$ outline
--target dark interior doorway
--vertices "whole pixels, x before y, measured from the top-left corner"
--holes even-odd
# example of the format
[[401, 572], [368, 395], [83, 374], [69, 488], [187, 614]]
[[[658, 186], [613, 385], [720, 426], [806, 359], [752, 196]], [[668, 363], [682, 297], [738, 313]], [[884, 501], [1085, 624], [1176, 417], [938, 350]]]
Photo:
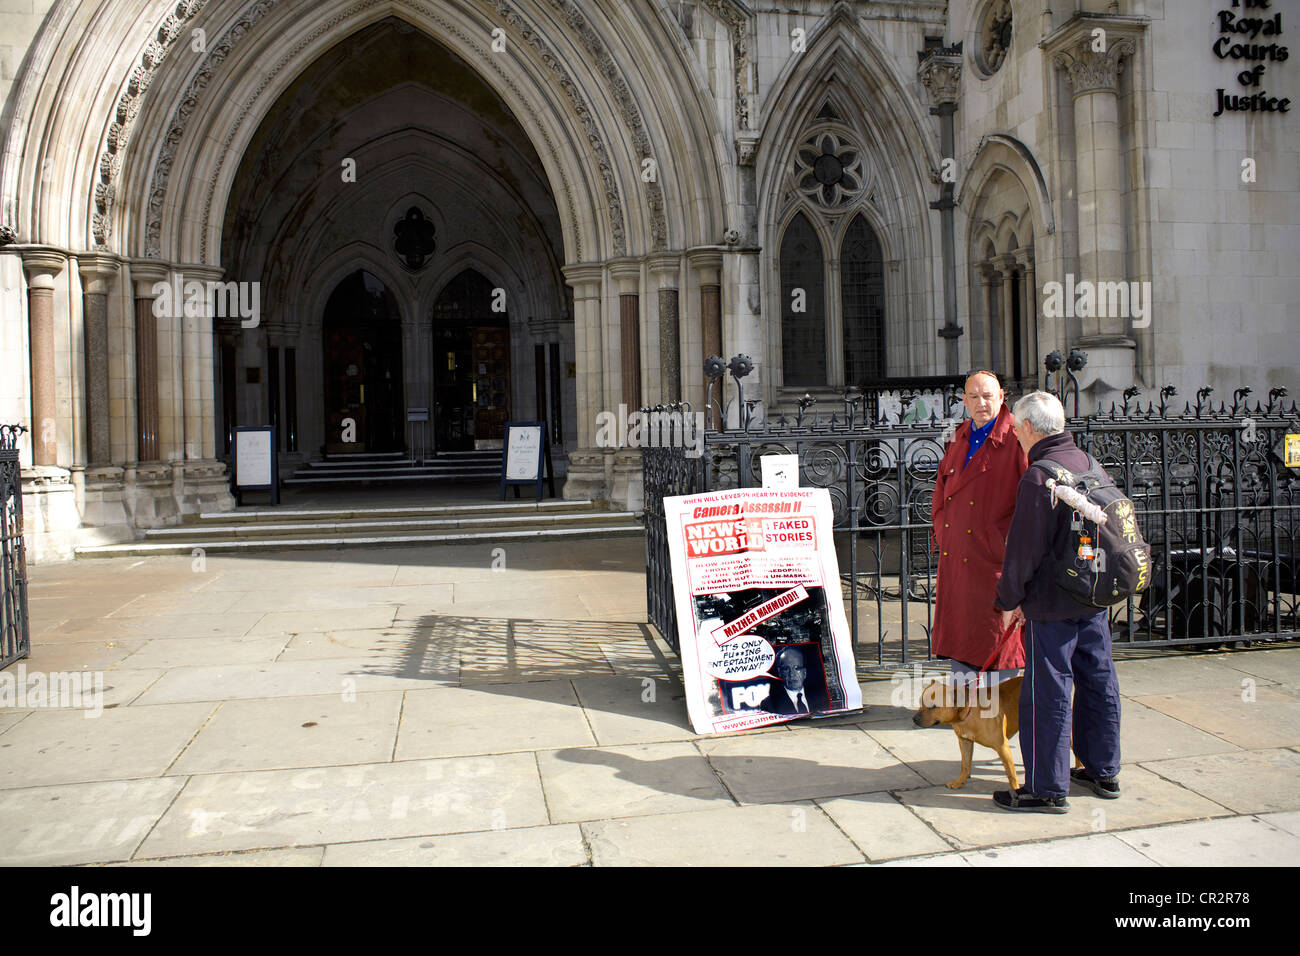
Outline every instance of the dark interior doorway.
[[441, 292], [433, 308], [432, 323], [433, 336], [434, 428], [436, 447], [441, 450], [466, 450], [500, 444], [510, 412], [510, 375], [509, 322], [504, 293], [473, 269], [460, 272]]
[[327, 302], [323, 324], [325, 410], [325, 451], [329, 453], [387, 452], [404, 450], [402, 351], [400, 318], [392, 297], [381, 280], [371, 273], [360, 269], [341, 281]]

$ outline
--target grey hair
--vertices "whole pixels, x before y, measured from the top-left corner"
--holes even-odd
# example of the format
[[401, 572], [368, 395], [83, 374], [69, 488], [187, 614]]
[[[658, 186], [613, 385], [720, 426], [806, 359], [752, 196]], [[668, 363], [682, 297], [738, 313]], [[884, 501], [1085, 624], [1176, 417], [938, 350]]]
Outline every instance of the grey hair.
[[1025, 422], [1034, 433], [1041, 435], [1055, 435], [1065, 431], [1065, 416], [1063, 407], [1057, 397], [1045, 391], [1034, 391], [1020, 398], [1013, 407], [1013, 415], [1018, 422]]

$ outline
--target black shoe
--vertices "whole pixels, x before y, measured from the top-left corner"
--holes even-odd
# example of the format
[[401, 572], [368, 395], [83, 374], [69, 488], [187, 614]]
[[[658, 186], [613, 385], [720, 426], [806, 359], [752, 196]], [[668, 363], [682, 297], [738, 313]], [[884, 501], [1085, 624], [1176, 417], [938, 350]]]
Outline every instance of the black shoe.
[[1071, 779], [1090, 789], [1098, 796], [1107, 799], [1114, 799], [1120, 796], [1121, 790], [1116, 778], [1095, 778], [1089, 775], [1084, 768], [1071, 768]]
[[995, 803], [1003, 809], [1023, 811], [1062, 814], [1068, 812], [1069, 807], [1068, 801], [1063, 797], [1039, 797], [1029, 793], [1027, 789], [1023, 787], [1014, 792], [1008, 791], [996, 791], [993, 796]]

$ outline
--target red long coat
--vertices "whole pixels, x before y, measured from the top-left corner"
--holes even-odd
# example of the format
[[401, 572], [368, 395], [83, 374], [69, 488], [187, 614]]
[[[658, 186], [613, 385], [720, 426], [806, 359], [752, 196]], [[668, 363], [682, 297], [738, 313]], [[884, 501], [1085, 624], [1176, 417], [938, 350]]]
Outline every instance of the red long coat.
[[1001, 626], [1001, 614], [994, 606], [1008, 533], [1014, 511], [1019, 481], [1029, 463], [1014, 433], [1012, 413], [1004, 403], [989, 436], [964, 467], [972, 424], [969, 419], [958, 428], [940, 464], [932, 504], [933, 537], [939, 552], [937, 599], [932, 637], [933, 653], [984, 668], [996, 646], [1000, 650], [990, 669], [1024, 667], [1023, 640], [1019, 633], [1004, 635]]

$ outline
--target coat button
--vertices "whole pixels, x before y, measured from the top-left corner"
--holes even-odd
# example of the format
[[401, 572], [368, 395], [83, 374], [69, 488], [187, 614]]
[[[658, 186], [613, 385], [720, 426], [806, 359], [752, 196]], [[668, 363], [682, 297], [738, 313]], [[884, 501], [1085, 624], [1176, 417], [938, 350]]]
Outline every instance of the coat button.
[[950, 524], [946, 523], [944, 525], [945, 528], [948, 528]]
[[946, 557], [947, 555], [948, 557], [948, 552], [943, 552], [942, 555]]
[[966, 531], [967, 534], [971, 534], [973, 530], [968, 528]]
[[970, 500], [969, 503], [972, 507], [975, 503], [975, 501], [974, 500]]
[[951, 496], [947, 496], [946, 500], [951, 502], [952, 498]]
[[967, 563], [968, 562], [968, 558], [963, 558], [963, 563]]

